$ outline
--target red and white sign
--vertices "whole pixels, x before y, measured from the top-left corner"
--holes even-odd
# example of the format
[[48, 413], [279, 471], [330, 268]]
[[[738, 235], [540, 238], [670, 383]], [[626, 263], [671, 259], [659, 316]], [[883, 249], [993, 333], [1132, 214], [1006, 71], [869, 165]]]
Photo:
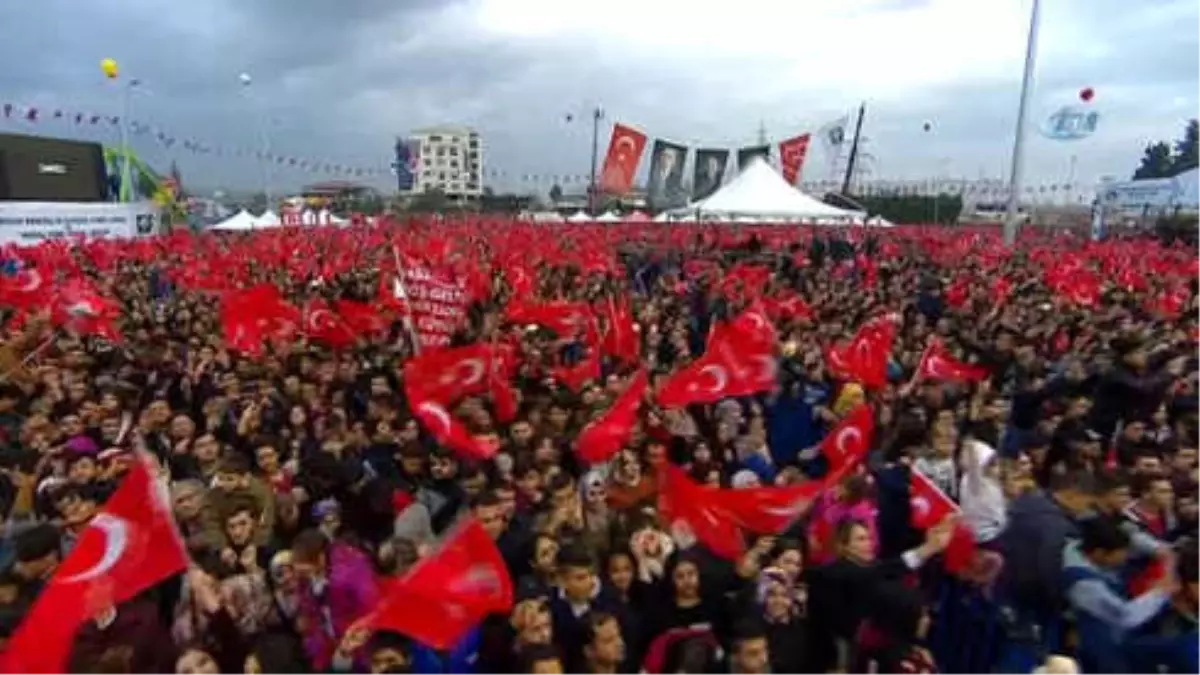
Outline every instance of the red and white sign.
[[403, 282], [409, 308], [422, 348], [442, 347], [449, 344], [452, 336], [464, 322], [469, 302], [463, 283], [449, 273], [440, 273], [423, 266], [404, 268]]

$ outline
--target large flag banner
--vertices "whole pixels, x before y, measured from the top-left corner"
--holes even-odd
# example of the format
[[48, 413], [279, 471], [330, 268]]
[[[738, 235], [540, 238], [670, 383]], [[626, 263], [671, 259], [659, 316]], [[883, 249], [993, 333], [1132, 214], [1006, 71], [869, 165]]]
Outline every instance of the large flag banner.
[[757, 145], [755, 146], [748, 146], [740, 148], [737, 153], [738, 168], [739, 172], [745, 169], [754, 157], [760, 157], [765, 161], [769, 161], [770, 149], [770, 145]]
[[723, 182], [727, 168], [729, 156], [729, 151], [725, 149], [697, 149], [695, 156], [692, 199], [697, 201], [706, 198], [718, 190]]
[[686, 205], [688, 196], [683, 187], [684, 166], [688, 147], [657, 139], [654, 144], [651, 157], [650, 174], [647, 186], [647, 200], [652, 209], [663, 209]]
[[647, 142], [646, 135], [634, 128], [618, 123], [614, 126], [601, 177], [600, 186], [603, 192], [611, 194], [625, 194], [631, 189], [635, 175]]
[[393, 169], [397, 179], [398, 189], [403, 192], [412, 190], [414, 186], [416, 171], [419, 164], [419, 154], [420, 148], [419, 143], [398, 139], [395, 146], [395, 160], [393, 164]]
[[849, 122], [849, 116], [847, 115], [828, 123], [819, 130], [818, 134], [824, 144], [829, 148], [835, 149], [839, 148], [846, 142], [847, 136], [847, 129]]
[[811, 135], [807, 133], [802, 135], [782, 141], [779, 146], [783, 177], [789, 184], [794, 185], [801, 174], [807, 154]]
[[424, 266], [404, 267], [402, 287], [423, 349], [448, 346], [453, 335], [465, 323], [469, 301], [462, 282], [450, 272], [445, 272]]

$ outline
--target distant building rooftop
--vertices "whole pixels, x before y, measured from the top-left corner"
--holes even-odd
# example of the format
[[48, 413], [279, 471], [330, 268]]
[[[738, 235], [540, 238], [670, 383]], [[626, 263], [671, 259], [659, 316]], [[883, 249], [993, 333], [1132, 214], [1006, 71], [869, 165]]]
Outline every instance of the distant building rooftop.
[[371, 187], [363, 184], [346, 181], [331, 180], [312, 184], [304, 187], [301, 192], [305, 195], [337, 195], [369, 191]]

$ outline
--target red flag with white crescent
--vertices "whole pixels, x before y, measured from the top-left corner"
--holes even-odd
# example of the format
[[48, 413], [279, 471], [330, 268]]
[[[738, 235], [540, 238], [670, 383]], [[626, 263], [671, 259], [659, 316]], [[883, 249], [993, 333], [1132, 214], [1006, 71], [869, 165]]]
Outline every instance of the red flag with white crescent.
[[456, 527], [435, 553], [422, 560], [401, 579], [387, 586], [380, 604], [367, 620], [374, 628], [398, 632], [436, 649], [449, 649], [489, 614], [505, 614], [511, 610], [513, 602], [513, 584], [500, 551], [477, 520], [471, 519]]
[[189, 562], [185, 547], [175, 528], [168, 501], [146, 461], [139, 459], [131, 468], [118, 489], [82, 532], [76, 546], [57, 569], [10, 640], [0, 660], [0, 672], [51, 673], [65, 672], [76, 632], [84, 622], [128, 600], [186, 568]]
[[590, 464], [596, 464], [609, 460], [630, 440], [636, 424], [638, 411], [648, 388], [648, 379], [645, 370], [639, 370], [627, 387], [617, 399], [609, 410], [586, 426], [581, 433], [577, 442], [577, 451], [581, 459]]
[[939, 339], [933, 339], [926, 348], [920, 360], [917, 371], [917, 379], [928, 381], [975, 382], [987, 379], [990, 374], [986, 368], [964, 363], [954, 358]]
[[647, 135], [631, 127], [618, 123], [614, 126], [600, 181], [600, 187], [605, 193], [616, 194], [625, 194], [631, 189], [635, 175], [647, 142]]
[[836, 473], [846, 466], [857, 464], [866, 456], [873, 438], [874, 426], [874, 415], [870, 406], [863, 404], [851, 411], [821, 441], [821, 451], [828, 461], [830, 474]]

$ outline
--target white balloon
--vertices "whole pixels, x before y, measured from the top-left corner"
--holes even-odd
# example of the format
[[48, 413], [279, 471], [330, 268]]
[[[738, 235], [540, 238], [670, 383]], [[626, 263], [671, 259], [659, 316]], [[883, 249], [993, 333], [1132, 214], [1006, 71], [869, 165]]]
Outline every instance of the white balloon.
[[252, 80], [251, 76], [247, 73], [242, 73], [239, 75], [239, 79], [242, 85], [247, 85], [251, 84]]

